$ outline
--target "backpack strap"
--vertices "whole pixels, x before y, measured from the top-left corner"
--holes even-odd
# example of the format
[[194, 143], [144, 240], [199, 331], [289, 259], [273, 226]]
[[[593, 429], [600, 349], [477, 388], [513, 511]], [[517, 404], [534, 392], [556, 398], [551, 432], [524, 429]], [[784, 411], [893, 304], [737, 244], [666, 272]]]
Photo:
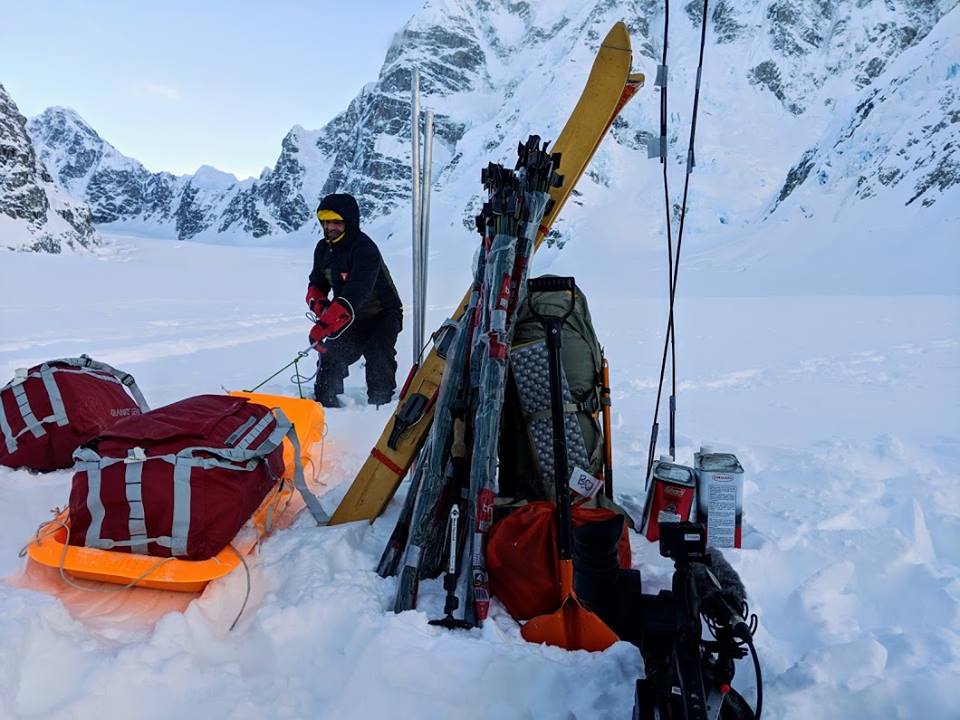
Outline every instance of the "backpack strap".
[[[595, 416], [601, 406], [601, 401], [597, 390], [593, 388], [588, 396], [586, 400], [577, 402], [566, 402], [562, 405], [564, 414], [585, 413]], [[523, 416], [527, 423], [532, 423], [552, 418], [550, 407], [534, 412], [528, 413], [524, 411]]]

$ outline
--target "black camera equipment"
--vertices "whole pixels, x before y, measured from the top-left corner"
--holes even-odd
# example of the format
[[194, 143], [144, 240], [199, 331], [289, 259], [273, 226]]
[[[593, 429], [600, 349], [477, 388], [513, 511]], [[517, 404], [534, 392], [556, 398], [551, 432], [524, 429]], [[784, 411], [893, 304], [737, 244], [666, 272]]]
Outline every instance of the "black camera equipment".
[[[759, 720], [762, 710], [762, 676], [752, 638], [757, 626], [757, 615], [750, 615], [740, 580], [719, 553], [706, 549], [706, 533], [704, 525], [682, 522], [660, 524], [660, 553], [676, 563], [671, 588], [656, 595], [640, 595], [643, 623], [639, 646], [646, 665], [646, 677], [637, 681], [633, 719], [642, 720]], [[735, 661], [746, 656], [748, 650], [753, 658], [757, 681], [757, 705], [755, 713], [731, 686]], [[732, 574], [734, 581], [721, 583], [710, 570], [715, 558]], [[713, 639], [702, 639], [704, 620]]]

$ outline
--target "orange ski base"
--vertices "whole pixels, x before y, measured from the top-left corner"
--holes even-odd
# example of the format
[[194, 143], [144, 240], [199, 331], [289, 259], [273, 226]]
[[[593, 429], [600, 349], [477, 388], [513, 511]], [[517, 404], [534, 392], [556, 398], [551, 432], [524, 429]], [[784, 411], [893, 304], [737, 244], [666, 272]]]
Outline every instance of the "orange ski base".
[[[143, 555], [68, 545], [69, 514], [66, 510], [40, 528], [26, 550], [31, 561], [56, 569], [60, 568], [72, 577], [115, 584], [190, 593], [201, 592], [209, 582], [225, 576], [241, 564], [241, 557], [254, 551], [261, 539], [279, 526], [287, 525], [305, 504], [293, 485], [294, 467], [293, 447], [288, 440], [284, 440], [284, 473], [249, 521], [239, 532], [232, 543], [215, 556], [204, 561], [192, 561]], [[325, 428], [322, 406], [310, 400], [238, 391], [230, 391], [229, 395], [247, 397], [252, 401], [273, 408], [280, 408], [293, 423], [301, 446], [301, 460], [308, 486], [312, 485], [319, 471], [320, 458], [315, 456], [313, 449], [321, 446]]]

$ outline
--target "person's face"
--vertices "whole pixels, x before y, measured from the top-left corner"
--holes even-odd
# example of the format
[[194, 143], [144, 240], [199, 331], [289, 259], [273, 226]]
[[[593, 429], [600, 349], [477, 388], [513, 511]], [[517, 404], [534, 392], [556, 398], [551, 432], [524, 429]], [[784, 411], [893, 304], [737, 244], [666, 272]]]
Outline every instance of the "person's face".
[[338, 220], [326, 220], [320, 222], [324, 233], [325, 240], [333, 240], [340, 236], [345, 230], [345, 222]]

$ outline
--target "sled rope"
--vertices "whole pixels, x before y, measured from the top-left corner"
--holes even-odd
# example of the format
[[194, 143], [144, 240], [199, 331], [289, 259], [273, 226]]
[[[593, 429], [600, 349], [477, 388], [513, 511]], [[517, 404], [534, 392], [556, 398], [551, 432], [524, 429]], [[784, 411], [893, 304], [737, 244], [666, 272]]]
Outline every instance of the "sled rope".
[[[64, 528], [66, 535], [58, 565], [59, 576], [64, 583], [77, 590], [84, 592], [107, 594], [121, 592], [132, 589], [166, 563], [175, 558], [171, 557], [161, 559], [136, 578], [124, 585], [107, 587], [89, 586], [80, 585], [74, 579], [70, 577], [65, 568], [66, 556], [70, 546], [71, 527], [66, 523], [57, 519], [40, 524], [35, 534], [35, 542], [39, 543], [45, 538], [51, 537], [60, 528]], [[232, 543], [227, 546], [235, 553], [245, 570], [246, 586], [243, 602], [237, 615], [227, 630], [233, 631], [246, 608], [251, 592], [252, 583], [249, 565], [241, 554]], [[21, 558], [26, 556], [28, 548], [31, 542], [22, 547], [17, 556]], [[43, 529], [53, 528], [42, 534]], [[54, 511], [59, 514], [59, 508]]]
[[228, 632], [233, 631], [240, 619], [247, 605], [251, 592], [251, 586], [252, 586], [250, 569], [245, 559], [231, 542], [228, 546], [234, 553], [242, 564], [245, 572], [246, 586], [244, 598], [239, 611], [237, 615], [229, 627]]
[[[70, 526], [62, 521], [55, 519], [42, 523], [38, 528], [35, 535], [35, 542], [39, 544], [43, 539], [52, 536], [60, 527], [65, 530], [66, 536], [59, 560], [58, 567], [59, 575], [62, 581], [69, 586], [80, 591], [96, 593], [110, 593], [121, 592], [132, 588], [153, 573], [173, 557], [163, 558], [150, 567], [139, 576], [125, 585], [112, 587], [98, 587], [81, 585], [71, 578], [65, 569], [66, 556], [70, 546], [69, 544], [71, 532]], [[28, 547], [33, 543], [29, 543], [22, 548], [18, 554], [21, 558], [26, 556]], [[55, 528], [41, 536], [42, 530], [51, 526]], [[59, 508], [53, 512], [60, 513]]]
[[[244, 390], [244, 392], [256, 392], [261, 387], [274, 378], [283, 372], [292, 365], [296, 365], [300, 360], [304, 358], [309, 354], [307, 350], [301, 350], [303, 351], [298, 351], [297, 356], [290, 362], [285, 365], [253, 388], [252, 389]], [[297, 371], [297, 375], [299, 376], [299, 371]]]

